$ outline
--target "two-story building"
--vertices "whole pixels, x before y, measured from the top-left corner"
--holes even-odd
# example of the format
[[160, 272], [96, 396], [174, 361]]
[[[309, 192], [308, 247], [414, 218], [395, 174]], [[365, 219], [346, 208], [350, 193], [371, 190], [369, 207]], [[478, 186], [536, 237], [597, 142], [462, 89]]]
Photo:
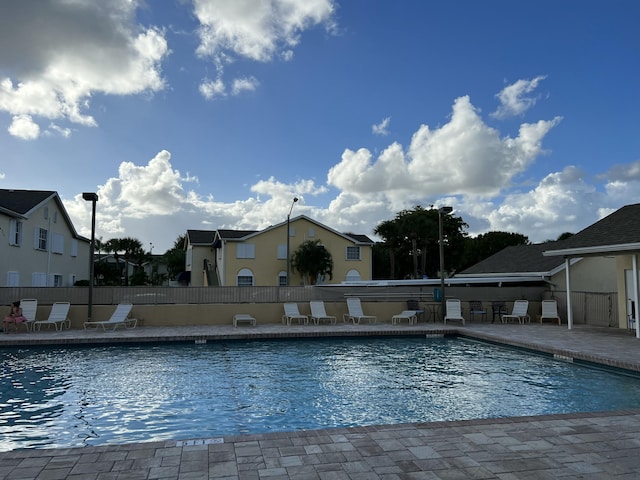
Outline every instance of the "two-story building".
[[56, 191], [49, 191], [0, 189], [0, 286], [13, 287], [27, 286], [46, 287], [60, 287], [73, 286], [77, 280], [89, 280], [89, 260], [90, 240], [78, 235]]
[[[344, 281], [372, 280], [372, 249], [374, 242], [365, 235], [339, 232], [308, 217], [302, 215], [285, 222], [271, 226], [263, 230], [236, 230], [220, 229], [212, 231], [194, 230], [187, 231], [186, 252], [186, 271], [190, 272], [190, 286], [287, 286], [287, 249], [290, 259], [302, 243], [309, 240], [318, 240], [331, 255], [333, 260], [333, 272], [332, 279], [324, 278], [321, 283], [340, 283]], [[290, 286], [301, 285], [304, 281], [299, 273], [290, 267]], [[287, 224], [290, 230], [287, 237]]]

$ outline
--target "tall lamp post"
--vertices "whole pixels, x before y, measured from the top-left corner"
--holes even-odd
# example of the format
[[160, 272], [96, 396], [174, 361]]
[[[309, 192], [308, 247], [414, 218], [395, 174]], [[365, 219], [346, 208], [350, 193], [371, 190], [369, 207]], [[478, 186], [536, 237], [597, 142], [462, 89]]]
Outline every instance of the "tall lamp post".
[[89, 271], [89, 285], [88, 308], [88, 314], [87, 312], [88, 321], [92, 320], [93, 287], [94, 279], [94, 259], [95, 237], [95, 227], [96, 205], [97, 200], [98, 202], [98, 197], [97, 193], [85, 192], [81, 195], [85, 201], [92, 201], [92, 218], [90, 252], [89, 256], [90, 260]]
[[294, 197], [287, 217], [287, 225], [286, 234], [287, 238], [286, 249], [286, 261], [287, 265], [286, 276], [286, 286], [290, 286], [290, 218], [291, 214], [294, 204], [298, 201], [298, 197]]
[[453, 210], [451, 206], [443, 206], [438, 209], [439, 239], [439, 251], [440, 273], [440, 282], [441, 304], [441, 314], [443, 322], [446, 314], [446, 308], [444, 270], [444, 253], [443, 230], [443, 215], [449, 213]]

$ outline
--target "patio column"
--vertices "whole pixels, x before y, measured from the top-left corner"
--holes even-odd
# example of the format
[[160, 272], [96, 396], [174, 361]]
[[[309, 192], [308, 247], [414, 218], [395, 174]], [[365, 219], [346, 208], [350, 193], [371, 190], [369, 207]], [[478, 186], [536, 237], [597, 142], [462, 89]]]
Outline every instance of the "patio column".
[[570, 258], [566, 256], [565, 261], [566, 288], [567, 292], [567, 311], [568, 329], [571, 330], [573, 326], [572, 310], [571, 299], [570, 276]]

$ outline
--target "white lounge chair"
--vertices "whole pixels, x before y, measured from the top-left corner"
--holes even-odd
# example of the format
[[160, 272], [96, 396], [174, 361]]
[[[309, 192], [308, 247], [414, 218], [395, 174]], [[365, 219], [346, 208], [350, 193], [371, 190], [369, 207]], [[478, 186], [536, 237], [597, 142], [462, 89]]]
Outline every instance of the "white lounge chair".
[[60, 331], [65, 327], [70, 328], [70, 321], [68, 317], [68, 313], [70, 308], [70, 302], [55, 302], [52, 306], [50, 313], [47, 320], [33, 321], [33, 329], [39, 331], [43, 325], [47, 325], [49, 328], [53, 325], [55, 329]]
[[511, 320], [512, 321], [517, 320], [521, 324], [530, 322], [530, 317], [527, 312], [528, 310], [528, 300], [516, 300], [514, 303], [512, 313], [502, 315], [502, 323], [506, 323]]
[[447, 299], [446, 302], [446, 313], [444, 318], [444, 322], [446, 325], [447, 320], [456, 320], [461, 321], [464, 326], [465, 324], [465, 320], [462, 314], [461, 300], [457, 299]]
[[84, 322], [84, 329], [103, 327], [101, 328], [106, 331], [107, 327], [113, 327], [110, 329], [114, 330], [119, 326], [123, 326], [126, 328], [135, 328], [137, 325], [137, 318], [129, 318], [133, 305], [134, 304], [126, 303], [118, 304], [115, 310], [109, 319], [104, 321], [96, 321]]
[[36, 318], [37, 304], [37, 299], [20, 299], [20, 307], [22, 310], [22, 315], [26, 320], [16, 323], [5, 322], [4, 325], [5, 333], [7, 332], [10, 325], [14, 325], [16, 332], [19, 330], [21, 324], [24, 326], [27, 332], [33, 330], [33, 324]]
[[403, 320], [407, 320], [409, 325], [417, 323], [417, 319], [418, 311], [414, 310], [406, 310], [398, 314], [392, 316], [392, 324], [399, 324]]
[[297, 320], [299, 324], [308, 324], [309, 316], [300, 314], [298, 308], [297, 303], [284, 303], [284, 314], [282, 317], [282, 323], [290, 326], [292, 320]]
[[235, 314], [233, 317], [233, 327], [237, 327], [238, 323], [245, 322], [243, 323], [248, 323], [252, 326], [256, 326], [256, 321], [255, 317], [254, 317], [249, 314]]
[[23, 323], [28, 331], [33, 330], [33, 325], [36, 319], [38, 299], [20, 299], [20, 306], [22, 309], [23, 316], [28, 320]]
[[328, 315], [326, 312], [325, 306], [323, 301], [311, 301], [310, 304], [311, 314], [310, 318], [316, 325], [320, 322], [325, 321], [335, 325], [337, 320], [336, 316]]
[[378, 317], [370, 315], [365, 315], [362, 308], [360, 299], [355, 297], [347, 298], [347, 303], [348, 313], [343, 314], [343, 321], [348, 322], [349, 320], [353, 321], [353, 324], [359, 324], [361, 320], [367, 319], [370, 323], [375, 323]]
[[540, 317], [540, 323], [543, 323], [543, 320], [548, 319], [553, 320], [551, 321], [557, 320], [559, 325], [561, 324], [561, 320], [557, 310], [557, 300], [542, 300], [542, 313]]

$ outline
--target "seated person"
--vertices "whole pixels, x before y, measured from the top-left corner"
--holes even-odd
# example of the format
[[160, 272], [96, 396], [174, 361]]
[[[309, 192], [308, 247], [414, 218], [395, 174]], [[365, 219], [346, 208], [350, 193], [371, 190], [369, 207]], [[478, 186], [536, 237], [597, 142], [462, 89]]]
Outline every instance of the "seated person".
[[7, 333], [9, 324], [14, 324], [17, 329], [17, 324], [27, 321], [26, 317], [24, 317], [22, 310], [20, 306], [20, 301], [13, 302], [9, 313], [4, 319], [4, 329]]

